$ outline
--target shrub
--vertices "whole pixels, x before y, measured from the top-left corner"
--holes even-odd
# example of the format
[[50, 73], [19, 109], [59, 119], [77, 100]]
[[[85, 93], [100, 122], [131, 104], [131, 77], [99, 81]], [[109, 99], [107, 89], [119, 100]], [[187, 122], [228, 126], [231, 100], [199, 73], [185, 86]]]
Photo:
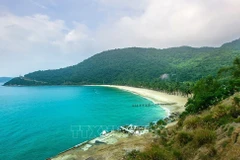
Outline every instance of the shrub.
[[136, 150], [132, 150], [131, 152], [127, 153], [127, 156], [126, 154], [125, 159], [129, 160], [136, 159], [136, 158], [140, 153], [140, 151]]
[[219, 107], [215, 109], [213, 114], [213, 118], [218, 119], [228, 114], [226, 113], [228, 112], [226, 107], [222, 106], [219, 106]]
[[227, 148], [225, 147], [230, 143], [229, 139], [224, 141], [221, 143], [221, 145], [223, 148]]
[[201, 153], [199, 156], [200, 159], [209, 160], [213, 159], [213, 156], [214, 158], [217, 154], [217, 150], [212, 146], [209, 146], [208, 149], [209, 150], [205, 153]]
[[235, 118], [231, 117], [231, 115], [226, 115], [220, 118], [221, 119], [216, 120], [216, 122], [219, 126], [227, 124], [234, 121], [234, 119]]
[[217, 154], [217, 150], [213, 147], [215, 146], [213, 146], [209, 147], [208, 157], [209, 155], [209, 157], [213, 157]]
[[216, 127], [215, 122], [216, 121], [213, 117], [212, 113], [207, 113], [209, 114], [206, 114], [201, 118], [204, 126], [206, 128], [215, 128]]
[[184, 145], [188, 143], [193, 140], [193, 136], [192, 133], [181, 131], [183, 132], [179, 132], [177, 135], [177, 140], [179, 143], [179, 144], [183, 146]]
[[159, 120], [157, 123], [157, 125], [160, 125], [158, 126], [162, 125], [166, 125], [167, 124], [164, 120]]
[[135, 150], [127, 154], [124, 159], [129, 160], [137, 160], [135, 159], [140, 160], [174, 160], [175, 158], [173, 154], [167, 150], [164, 149], [159, 147], [158, 145], [153, 145], [152, 147], [147, 150], [143, 152], [139, 152]]
[[198, 146], [201, 146], [205, 144], [209, 144], [213, 142], [216, 138], [216, 135], [214, 131], [206, 129], [199, 129], [195, 131], [194, 134], [193, 139], [194, 143]]
[[181, 118], [180, 118], [177, 123], [177, 125], [178, 127], [182, 127], [185, 119], [185, 117]]
[[228, 130], [227, 135], [230, 137], [231, 136], [233, 131], [234, 131], [234, 127], [232, 125]]
[[151, 122], [149, 124], [149, 129], [151, 130], [155, 130], [156, 128], [155, 123]]
[[240, 106], [240, 98], [235, 96], [233, 99], [233, 105], [236, 106]]
[[173, 150], [173, 154], [175, 157], [175, 159], [179, 160], [183, 160], [183, 155], [181, 151], [174, 149]]
[[218, 80], [212, 77], [206, 77], [208, 78], [204, 78], [196, 82], [196, 83], [193, 89], [193, 97], [188, 99], [188, 101], [186, 105], [186, 111], [189, 113], [197, 113], [208, 108], [212, 105], [217, 103], [223, 96], [225, 94], [222, 94], [224, 90], [222, 89], [221, 84]]
[[203, 122], [207, 123], [212, 122], [214, 122], [214, 119], [212, 114], [211, 113], [204, 115], [202, 118]]
[[152, 146], [152, 148], [151, 149], [144, 152], [140, 155], [141, 156], [136, 158], [136, 159], [147, 160], [145, 159], [150, 160], [171, 160], [175, 159], [171, 152], [168, 151], [164, 149], [159, 147], [160, 146]]
[[184, 119], [190, 114], [186, 111], [185, 111], [181, 113], [179, 117], [180, 119]]
[[192, 115], [189, 116], [185, 119], [184, 124], [185, 125], [187, 129], [195, 129], [199, 126], [201, 125], [201, 121], [200, 117]]
[[240, 108], [239, 110], [236, 106], [232, 106], [234, 107], [231, 107], [230, 111], [230, 115], [234, 118], [238, 118], [238, 117], [240, 114]]
[[240, 123], [240, 117], [239, 117], [233, 121], [236, 123]]

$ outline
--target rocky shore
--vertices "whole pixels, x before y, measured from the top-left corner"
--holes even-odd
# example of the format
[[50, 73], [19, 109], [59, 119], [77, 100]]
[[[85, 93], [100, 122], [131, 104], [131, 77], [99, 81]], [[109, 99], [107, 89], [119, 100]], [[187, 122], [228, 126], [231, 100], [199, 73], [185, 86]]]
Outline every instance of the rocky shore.
[[[153, 127], [160, 127], [158, 128], [165, 127], [174, 122], [176, 122], [180, 114], [179, 112], [173, 112], [166, 118], [155, 123], [152, 123], [148, 126], [139, 126], [129, 125], [121, 126], [118, 130], [114, 130], [107, 133], [107, 132], [103, 131], [103, 134], [100, 136], [91, 140], [81, 143], [67, 150], [60, 153], [56, 156], [48, 159], [49, 160], [80, 160], [87, 160], [114, 159], [114, 155], [123, 156], [128, 152], [135, 150], [143, 150], [154, 138], [154, 134], [151, 133]], [[109, 155], [109, 151], [116, 152], [116, 155], [113, 154]]]
[[147, 126], [137, 126], [129, 125], [121, 126], [118, 130], [114, 130], [109, 132], [103, 131], [103, 134], [100, 136], [91, 140], [84, 142], [75, 146], [74, 147], [60, 153], [56, 156], [48, 159], [49, 160], [94, 160], [116, 159], [124, 156], [128, 152], [135, 150], [144, 150], [154, 139], [156, 135], [152, 134], [153, 129], [160, 128], [168, 127], [176, 123], [178, 119], [181, 112], [184, 111], [184, 105], [188, 98], [178, 96], [168, 95], [164, 93], [159, 92], [141, 88], [136, 88], [124, 86], [118, 86], [106, 85], [103, 87], [112, 87], [120, 89], [134, 93], [144, 97], [152, 101], [156, 104], [160, 104], [167, 112], [167, 117], [154, 123], [152, 122]]

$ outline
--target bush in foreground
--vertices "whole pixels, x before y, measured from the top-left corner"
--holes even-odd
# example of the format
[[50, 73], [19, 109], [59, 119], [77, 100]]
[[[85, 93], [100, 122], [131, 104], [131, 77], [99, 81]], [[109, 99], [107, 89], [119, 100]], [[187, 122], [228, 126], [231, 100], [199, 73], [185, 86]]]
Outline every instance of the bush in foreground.
[[187, 132], [182, 131], [177, 134], [177, 139], [178, 143], [182, 146], [187, 144], [188, 143], [193, 140], [193, 135], [194, 134]]
[[213, 143], [216, 138], [216, 135], [214, 131], [206, 129], [198, 129], [194, 131], [194, 135], [193, 140], [195, 144], [195, 145], [200, 146], [205, 145], [203, 144], [208, 144]]

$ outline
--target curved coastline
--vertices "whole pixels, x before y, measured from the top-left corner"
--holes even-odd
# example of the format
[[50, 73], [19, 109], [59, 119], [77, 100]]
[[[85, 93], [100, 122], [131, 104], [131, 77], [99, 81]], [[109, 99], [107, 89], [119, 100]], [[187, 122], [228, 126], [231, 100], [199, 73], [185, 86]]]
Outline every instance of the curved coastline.
[[[187, 98], [182, 96], [170, 95], [166, 93], [161, 92], [143, 88], [138, 88], [126, 86], [108, 85], [85, 85], [87, 86], [91, 86], [110, 87], [120, 89], [143, 97], [151, 101], [156, 104], [163, 103], [168, 104], [170, 105], [159, 106], [162, 108], [167, 112], [167, 116], [174, 112], [178, 112], [180, 113], [184, 111], [185, 109], [184, 105], [186, 104], [187, 100]], [[96, 151], [94, 147], [92, 148], [94, 145], [93, 141], [94, 142], [97, 140], [103, 141], [108, 146], [109, 144], [113, 144], [118, 143], [118, 141], [122, 142], [123, 141], [132, 145], [131, 139], [133, 139], [133, 136], [130, 140], [128, 134], [121, 133], [117, 131], [113, 130], [105, 135], [104, 137], [97, 137], [79, 144], [65, 151], [64, 151], [53, 157], [49, 158], [49, 160], [60, 160], [66, 158], [66, 159], [71, 158], [77, 158], [79, 153], [79, 155], [83, 154], [83, 156], [90, 155], [88, 154], [92, 155], [94, 149], [94, 152], [98, 153], [102, 152], [101, 146], [99, 146], [101, 150], [100, 151]], [[143, 136], [134, 136], [134, 138], [137, 138], [138, 143], [140, 142], [144, 143], [146, 141], [151, 140], [153, 139], [149, 138], [150, 134], [147, 134], [147, 138]], [[168, 123], [166, 127], [169, 127], [175, 124], [177, 122]], [[112, 143], [108, 143], [112, 141], [113, 140], [117, 142]]]
[[141, 96], [151, 101], [156, 104], [161, 103], [168, 103], [172, 105], [164, 105], [166, 106], [160, 105], [161, 109], [162, 107], [166, 112], [168, 116], [172, 113], [175, 112], [183, 113], [181, 112], [185, 111], [185, 107], [184, 107], [187, 102], [188, 98], [182, 96], [172, 95], [166, 93], [148, 89], [143, 88], [139, 88], [127, 86], [109, 85], [89, 85], [92, 86], [97, 86], [110, 87], [119, 89], [130, 92], [137, 95]]

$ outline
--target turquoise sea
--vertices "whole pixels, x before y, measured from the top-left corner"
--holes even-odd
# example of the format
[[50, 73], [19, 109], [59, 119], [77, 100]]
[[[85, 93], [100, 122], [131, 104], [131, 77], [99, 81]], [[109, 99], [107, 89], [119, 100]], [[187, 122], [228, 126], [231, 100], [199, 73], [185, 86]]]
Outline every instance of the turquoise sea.
[[155, 121], [166, 116], [166, 112], [158, 106], [144, 107], [133, 107], [134, 104], [154, 104], [148, 100], [134, 94], [113, 88], [92, 86], [52, 86], [30, 87], [6, 87], [0, 86], [0, 159], [11, 160], [42, 160], [53, 156], [60, 152], [89, 139], [99, 136], [101, 131], [115, 129], [122, 125], [128, 124], [141, 125], [146, 125], [150, 122]]

